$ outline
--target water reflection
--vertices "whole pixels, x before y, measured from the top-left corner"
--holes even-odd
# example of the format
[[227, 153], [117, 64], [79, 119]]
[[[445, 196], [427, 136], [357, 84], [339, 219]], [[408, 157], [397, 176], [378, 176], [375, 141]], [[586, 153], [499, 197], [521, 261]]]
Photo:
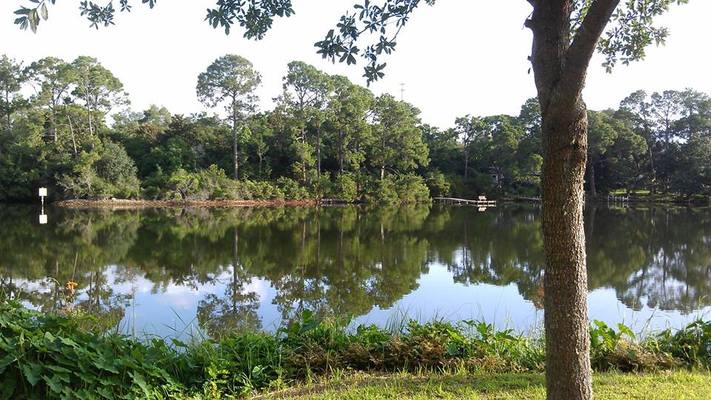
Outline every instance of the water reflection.
[[[166, 321], [172, 313], [176, 330], [193, 320], [212, 337], [233, 330], [266, 329], [307, 309], [321, 315], [372, 316], [403, 304], [441, 303], [444, 311], [457, 309], [466, 298], [494, 287], [517, 289], [500, 293], [512, 307], [529, 314], [542, 306], [543, 251], [538, 209], [524, 206], [506, 206], [480, 213], [467, 207], [407, 207], [387, 209], [345, 208], [250, 208], [227, 210], [142, 210], [96, 211], [54, 210], [49, 225], [38, 226], [32, 208], [6, 207], [0, 209], [3, 232], [0, 242], [0, 295], [18, 299], [34, 307], [57, 313], [75, 306], [102, 317], [108, 326], [122, 320], [133, 330], [167, 332], [150, 326], [150, 321]], [[586, 212], [590, 288], [603, 303], [611, 288], [622, 306], [631, 310], [658, 309], [685, 315], [711, 305], [711, 210], [680, 208], [616, 209], [589, 206]], [[66, 282], [77, 282], [70, 291]], [[519, 326], [528, 322], [512, 321]]]

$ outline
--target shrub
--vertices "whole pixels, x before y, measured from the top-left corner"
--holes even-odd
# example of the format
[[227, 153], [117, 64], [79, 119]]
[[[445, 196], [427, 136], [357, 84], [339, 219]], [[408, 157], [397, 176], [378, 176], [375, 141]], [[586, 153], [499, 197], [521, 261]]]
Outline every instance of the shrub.
[[658, 334], [651, 340], [651, 344], [657, 349], [673, 356], [688, 365], [696, 367], [711, 367], [711, 321], [696, 320], [684, 328], [674, 332], [668, 329]]
[[281, 190], [283, 194], [285, 199], [290, 200], [302, 200], [310, 198], [311, 196], [308, 190], [302, 186], [296, 181], [292, 179], [285, 177], [281, 177], [276, 180], [277, 187]]
[[285, 196], [282, 190], [271, 182], [263, 181], [247, 181], [243, 183], [243, 184], [250, 193], [252, 199], [259, 200], [283, 200]]
[[450, 181], [447, 178], [442, 172], [436, 170], [428, 173], [426, 181], [427, 186], [430, 192], [434, 196], [441, 197], [445, 197], [450, 194], [452, 189]]
[[167, 181], [167, 185], [168, 191], [165, 196], [169, 199], [174, 200], [203, 200], [207, 198], [206, 194], [200, 192], [200, 181], [197, 175], [180, 168], [171, 174]]
[[390, 177], [386, 177], [382, 179], [373, 178], [366, 181], [364, 198], [367, 203], [378, 204], [398, 204], [399, 199], [395, 183]]
[[331, 180], [331, 174], [328, 172], [323, 172], [320, 177], [315, 177], [312, 188], [312, 192], [314, 197], [318, 199], [325, 198], [323, 197], [333, 196], [335, 191], [334, 184]]
[[249, 199], [251, 197], [249, 192], [244, 190], [238, 183], [227, 176], [225, 171], [213, 164], [208, 168], [197, 173], [199, 191], [207, 200], [213, 200]]
[[161, 399], [183, 388], [163, 366], [175, 364], [178, 354], [167, 347], [161, 339], [145, 344], [115, 335], [100, 335], [80, 329], [77, 321], [67, 318], [49, 315], [25, 309], [16, 304], [2, 304], [0, 308], [0, 378], [3, 398], [105, 398], [109, 399], [130, 398]]
[[346, 173], [340, 173], [337, 177], [333, 186], [333, 196], [336, 198], [341, 199], [348, 202], [355, 202], [358, 198], [357, 182], [356, 181], [352, 174]]
[[57, 179], [57, 183], [63, 191], [65, 197], [84, 199], [105, 199], [113, 197], [126, 198], [136, 198], [140, 191], [140, 182], [137, 176], [137, 170], [132, 159], [127, 154], [123, 146], [107, 141], [97, 152], [90, 153], [82, 152], [80, 156], [76, 161], [72, 160], [69, 172], [61, 174]]
[[398, 197], [401, 203], [411, 203], [426, 202], [430, 200], [430, 192], [423, 178], [417, 175], [408, 174], [398, 177], [395, 183]]

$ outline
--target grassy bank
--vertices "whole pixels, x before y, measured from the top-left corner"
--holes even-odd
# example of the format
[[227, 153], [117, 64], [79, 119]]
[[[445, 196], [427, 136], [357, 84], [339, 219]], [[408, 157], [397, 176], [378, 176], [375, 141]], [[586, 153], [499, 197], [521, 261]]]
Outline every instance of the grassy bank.
[[[482, 376], [537, 382], [532, 388], [540, 387], [544, 365], [543, 341], [508, 330], [495, 330], [491, 325], [474, 321], [464, 321], [456, 325], [437, 321], [424, 324], [409, 322], [390, 330], [368, 325], [347, 329], [345, 324], [332, 321], [316, 321], [307, 312], [301, 319], [271, 333], [235, 333], [218, 339], [189, 343], [159, 339], [142, 341], [120, 335], [103, 333], [102, 323], [72, 310], [61, 316], [49, 315], [25, 309], [17, 304], [5, 302], [0, 307], [0, 398], [179, 398], [220, 398], [283, 390], [328, 377], [333, 385], [344, 374], [358, 374], [428, 373], [442, 381], [450, 374], [464, 380], [450, 390], [481, 390], [465, 380]], [[623, 324], [614, 329], [596, 321], [591, 327], [592, 361], [594, 370], [639, 373], [687, 370], [707, 370], [711, 364], [711, 322], [698, 321], [677, 332], [665, 331], [639, 339]], [[389, 385], [377, 385], [363, 394], [375, 398], [389, 397], [399, 389], [418, 393], [421, 378], [415, 380], [388, 378]], [[359, 385], [346, 385], [343, 395], [361, 398], [356, 389]], [[530, 394], [535, 397], [543, 389], [537, 388]], [[491, 383], [504, 389], [509, 386]]]
[[[386, 399], [422, 400], [435, 398], [442, 399], [510, 399], [541, 400], [545, 399], [545, 388], [544, 375], [540, 373], [465, 374], [417, 374], [402, 373], [386, 375], [358, 374], [345, 377], [337, 377], [285, 390], [254, 396], [253, 399], [365, 400]], [[638, 374], [622, 374], [617, 372], [595, 373], [593, 381], [595, 398], [599, 400], [628, 400], [632, 399], [647, 400], [682, 400], [705, 400], [711, 398], [711, 375], [705, 372], [674, 371]]]

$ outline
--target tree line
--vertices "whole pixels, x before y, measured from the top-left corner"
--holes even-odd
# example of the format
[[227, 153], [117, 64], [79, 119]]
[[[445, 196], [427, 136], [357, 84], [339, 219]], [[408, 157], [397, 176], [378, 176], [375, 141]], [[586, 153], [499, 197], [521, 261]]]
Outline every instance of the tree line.
[[[336, 198], [341, 200], [391, 203], [423, 201], [433, 196], [539, 196], [543, 158], [540, 107], [537, 98], [527, 99], [518, 115], [463, 116], [456, 119], [452, 128], [442, 129], [422, 123], [417, 107], [386, 94], [378, 96], [342, 76], [329, 75], [304, 62], [290, 62], [273, 110], [258, 112], [256, 91], [262, 78], [249, 61], [233, 54], [217, 58], [197, 79], [196, 92], [199, 100], [213, 111], [180, 116], [155, 105], [141, 112], [128, 111], [129, 97], [119, 79], [95, 58], [81, 56], [70, 62], [49, 56], [26, 65], [4, 56], [0, 58], [0, 111], [3, 117], [0, 138], [0, 201], [32, 200], [37, 186], [48, 186], [62, 198], [141, 198], [183, 200]], [[615, 191], [642, 192], [686, 198], [711, 196], [711, 98], [705, 93], [687, 89], [648, 93], [638, 90], [624, 99], [616, 110], [588, 111], [589, 137], [586, 189], [593, 197]]]

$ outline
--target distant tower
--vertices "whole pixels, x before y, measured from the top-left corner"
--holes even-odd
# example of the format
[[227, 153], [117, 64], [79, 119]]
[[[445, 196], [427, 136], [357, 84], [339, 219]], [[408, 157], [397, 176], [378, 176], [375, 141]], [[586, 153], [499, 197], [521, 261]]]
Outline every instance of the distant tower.
[[401, 83], [400, 86], [401, 87], [400, 91], [401, 97], [401, 101], [404, 101], [405, 84], [406, 83]]

